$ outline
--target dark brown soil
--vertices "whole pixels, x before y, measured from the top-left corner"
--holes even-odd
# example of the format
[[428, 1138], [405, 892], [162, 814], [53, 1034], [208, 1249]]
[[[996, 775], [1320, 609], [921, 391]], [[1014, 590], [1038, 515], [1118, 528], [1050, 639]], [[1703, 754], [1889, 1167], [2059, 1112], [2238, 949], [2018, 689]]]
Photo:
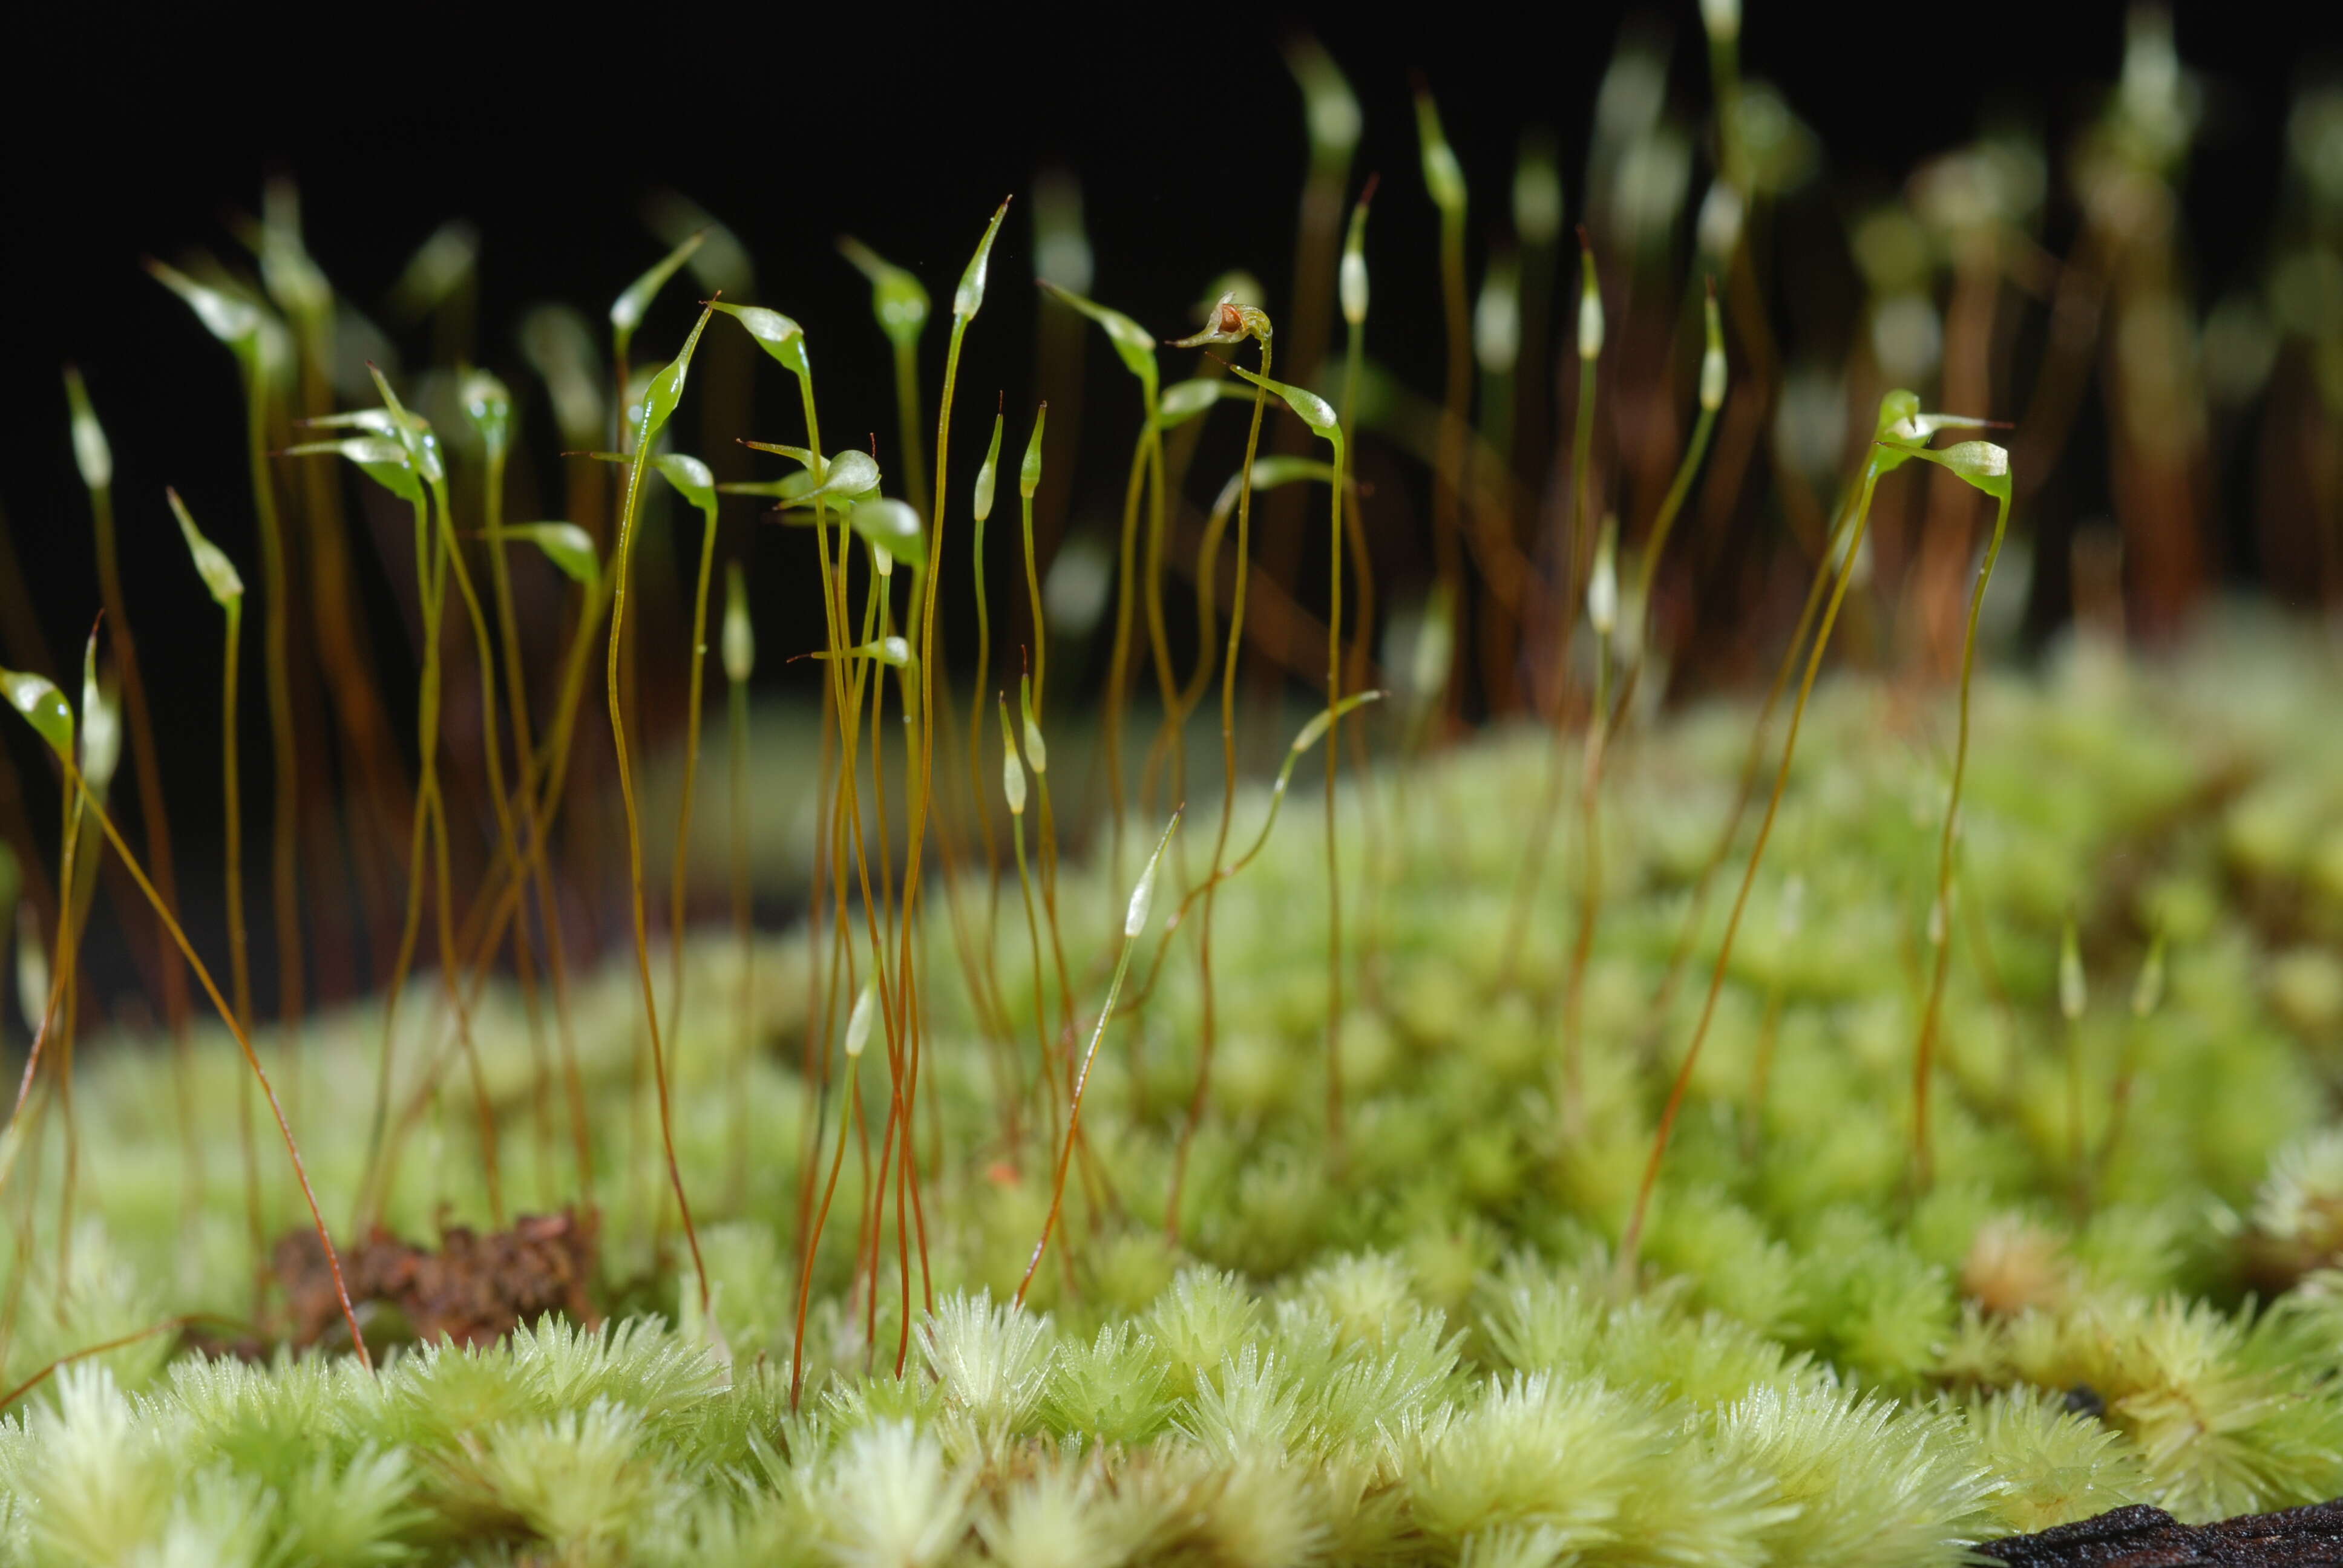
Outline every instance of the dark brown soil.
[[1982, 1546], [1983, 1554], [2017, 1568], [2316, 1568], [2343, 1564], [2343, 1501], [2262, 1514], [2246, 1515], [2201, 1526], [2184, 1525], [2159, 1509], [2139, 1504], [2034, 1534], [2013, 1537]]

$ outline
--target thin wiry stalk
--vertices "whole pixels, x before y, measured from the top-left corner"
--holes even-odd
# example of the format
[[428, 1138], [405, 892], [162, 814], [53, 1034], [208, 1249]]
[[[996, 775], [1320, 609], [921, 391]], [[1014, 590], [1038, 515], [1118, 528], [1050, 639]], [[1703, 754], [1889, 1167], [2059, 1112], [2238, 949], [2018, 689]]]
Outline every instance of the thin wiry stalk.
[[[137, 780], [140, 820], [158, 888], [167, 904], [176, 910], [178, 900], [171, 833], [143, 676], [120, 579], [118, 549], [110, 483], [89, 486], [100, 593], [111, 651], [121, 683], [121, 697]], [[191, 1093], [192, 1050], [189, 1035], [189, 998], [184, 974], [171, 956], [167, 935], [156, 921], [155, 958], [173, 1056], [173, 1081], [182, 1144], [188, 1162], [188, 1205], [199, 1204], [204, 1186], [201, 1143], [194, 1135]], [[78, 422], [87, 401], [77, 369], [67, 367], [68, 393]]]
[[[241, 597], [230, 598], [225, 607], [226, 635], [222, 678], [222, 733], [223, 838], [233, 993], [237, 1021], [248, 1032], [252, 1026], [252, 998], [242, 869], [243, 851], [237, 706], [241, 636]], [[239, 1086], [237, 1110], [249, 1237], [256, 1260], [265, 1255], [266, 1241], [250, 1099], [250, 1084]]]
[[248, 459], [261, 549], [266, 611], [264, 642], [273, 766], [272, 801], [272, 881], [278, 974], [280, 1045], [291, 1079], [287, 1091], [297, 1105], [299, 1095], [297, 1070], [304, 983], [304, 947], [300, 920], [297, 851], [298, 768], [289, 675], [287, 636], [288, 576], [268, 457], [267, 429], [268, 387], [264, 353], [254, 352], [246, 378]]
[[668, 1171], [692, 1258], [702, 1323], [713, 1322], [710, 1285], [674, 1147], [669, 1085], [649, 956], [639, 820], [622, 702], [621, 670], [627, 593], [648, 453], [639, 447], [628, 469], [613, 569], [612, 609], [606, 665], [607, 689], [622, 802], [627, 824], [631, 917]]
[[289, 1123], [246, 1032], [234, 1016], [208, 970], [197, 956], [176, 919], [168, 912], [143, 867], [125, 841], [101, 803], [96, 800], [70, 759], [63, 759], [71, 787], [78, 793], [151, 904], [166, 923], [173, 940], [236, 1040], [246, 1063], [261, 1087], [287, 1150], [292, 1167], [326, 1256], [338, 1302], [361, 1366], [371, 1373], [373, 1364], [352, 1306], [337, 1251], [319, 1209]]
[[1853, 576], [1869, 518], [1870, 501], [1882, 467], [1875, 457], [1866, 465], [1842, 565], [1837, 570], [1809, 653], [1790, 719], [1776, 777], [1725, 930], [1700, 1017], [1670, 1089], [1634, 1207], [1617, 1254], [1617, 1274], [1623, 1286], [1633, 1282], [1649, 1205], [1673, 1130], [1725, 983], [1733, 945], [1787, 784], [1800, 729], [1831, 633]]
[[[1236, 679], [1242, 649], [1250, 555], [1252, 473], [1266, 403], [1267, 387], [1257, 381], [1240, 482], [1233, 584], [1222, 668], [1221, 730], [1223, 768], [1223, 795], [1209, 874], [1202, 886], [1204, 901], [1199, 933], [1200, 1014], [1197, 1078], [1177, 1146], [1166, 1208], [1166, 1235], [1177, 1243], [1181, 1200], [1192, 1144], [1208, 1102], [1212, 1058], [1217, 1034], [1216, 999], [1212, 970], [1212, 943], [1215, 890], [1222, 879], [1238, 781], [1235, 752]], [[1258, 338], [1263, 382], [1272, 372], [1272, 347], [1270, 337]]]
[[1069, 1096], [1068, 1126], [1054, 1172], [1051, 1204], [1013, 1300], [1021, 1310], [1061, 1211], [1066, 1181], [1079, 1132], [1081, 1102], [1106, 1027], [1115, 1014], [1117, 1002], [1137, 940], [1145, 928], [1153, 879], [1162, 854], [1180, 821], [1182, 812], [1176, 809], [1139, 879], [1127, 910], [1116, 968]]
[[1949, 913], [1953, 894], [1956, 833], [1971, 730], [1971, 690], [1978, 628], [1986, 593], [2004, 540], [2010, 505], [2010, 494], [2006, 488], [1999, 498], [1994, 530], [1972, 593], [1964, 641], [1958, 699], [1957, 736], [1948, 802], [1940, 843], [1937, 885], [1930, 928], [1936, 952], [1915, 1055], [1914, 1101], [1914, 1149], [1917, 1191], [1926, 1192], [1933, 1183], [1933, 1153], [1929, 1131], [1930, 1085], [1943, 997], [1947, 977], [1951, 944]]

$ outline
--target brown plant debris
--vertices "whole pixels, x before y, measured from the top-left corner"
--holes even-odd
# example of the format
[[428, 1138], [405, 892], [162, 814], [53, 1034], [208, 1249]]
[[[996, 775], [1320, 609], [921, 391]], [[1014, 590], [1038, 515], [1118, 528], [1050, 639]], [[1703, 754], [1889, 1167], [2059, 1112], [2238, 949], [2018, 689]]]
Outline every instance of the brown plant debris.
[[[557, 1215], [521, 1215], [511, 1229], [482, 1234], [465, 1225], [443, 1226], [438, 1251], [412, 1246], [377, 1226], [365, 1241], [340, 1254], [345, 1277], [353, 1303], [379, 1302], [397, 1308], [418, 1340], [427, 1343], [446, 1339], [465, 1346], [494, 1343], [520, 1323], [554, 1311], [589, 1329], [601, 1321], [588, 1291], [599, 1256], [597, 1216], [566, 1209]], [[322, 1247], [313, 1231], [296, 1231], [280, 1239], [274, 1251], [274, 1271], [287, 1297], [291, 1343], [307, 1348], [340, 1324], [340, 1307]]]

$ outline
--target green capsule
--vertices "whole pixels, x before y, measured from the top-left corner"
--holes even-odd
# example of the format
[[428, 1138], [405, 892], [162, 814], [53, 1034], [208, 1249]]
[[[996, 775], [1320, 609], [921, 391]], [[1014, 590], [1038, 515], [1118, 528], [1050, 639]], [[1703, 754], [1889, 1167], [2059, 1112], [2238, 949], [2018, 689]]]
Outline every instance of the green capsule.
[[1465, 211], [1467, 197], [1463, 173], [1454, 153], [1445, 136], [1435, 102], [1428, 89], [1420, 89], [1414, 96], [1423, 177], [1433, 201], [1444, 216], [1458, 216]]
[[736, 686], [748, 682], [753, 672], [755, 658], [755, 638], [749, 608], [745, 575], [739, 561], [727, 563], [725, 611], [720, 636], [721, 653], [728, 680]]
[[2086, 975], [2080, 955], [2076, 924], [2070, 914], [2063, 926], [2057, 976], [2057, 992], [2061, 1013], [2070, 1022], [2079, 1019], [2086, 1010], [2087, 1000]]
[[671, 416], [682, 394], [693, 354], [714, 310], [705, 308], [677, 357], [653, 377], [644, 396], [637, 439], [638, 449], [646, 448]]
[[94, 494], [110, 490], [113, 475], [113, 462], [109, 445], [88, 397], [85, 386], [77, 368], [68, 366], [64, 373], [70, 414], [71, 443], [77, 467], [85, 487]]
[[464, 377], [458, 387], [458, 401], [468, 420], [473, 425], [491, 457], [501, 457], [508, 447], [511, 418], [511, 400], [509, 391], [498, 377], [484, 370], [474, 369]]
[[883, 258], [850, 236], [839, 241], [840, 251], [872, 283], [872, 310], [883, 334], [899, 347], [916, 343], [932, 311], [928, 292], [914, 275]]
[[103, 797], [118, 766], [123, 739], [118, 695], [99, 679], [97, 666], [97, 629], [93, 628], [85, 648], [82, 719], [79, 736], [80, 769], [91, 791]]
[[980, 525], [988, 520], [994, 505], [999, 457], [1003, 430], [1003, 416], [997, 413], [989, 446], [975, 479], [972, 501], [972, 518]]
[[990, 251], [1010, 206], [1010, 200], [1005, 198], [997, 209], [982, 236], [955, 289], [952, 309], [953, 315], [963, 321], [973, 318], [981, 307], [986, 287]]
[[1042, 473], [1042, 442], [1047, 413], [1047, 402], [1040, 406], [1027, 447], [1021, 463], [1019, 483], [1021, 497], [1030, 501], [1036, 495]]
[[704, 243], [708, 234], [703, 230], [694, 232], [627, 286], [614, 301], [608, 311], [609, 321], [622, 341], [632, 337], [659, 290]]
[[201, 532], [176, 489], [166, 489], [166, 500], [177, 521], [200, 578], [215, 602], [224, 608], [243, 597], [246, 588], [232, 560]]
[[186, 301], [212, 336], [243, 352], [256, 350], [262, 317], [259, 308], [248, 301], [198, 283], [164, 263], [150, 260], [146, 264], [149, 273]]

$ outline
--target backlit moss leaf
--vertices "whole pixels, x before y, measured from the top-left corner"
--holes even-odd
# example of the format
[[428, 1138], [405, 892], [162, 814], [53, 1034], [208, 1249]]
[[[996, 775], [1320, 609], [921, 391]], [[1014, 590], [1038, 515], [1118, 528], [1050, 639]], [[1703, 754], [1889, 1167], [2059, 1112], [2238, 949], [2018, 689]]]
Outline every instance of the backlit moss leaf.
[[799, 377], [810, 373], [802, 328], [796, 321], [779, 312], [769, 308], [716, 301], [713, 308], [735, 318], [767, 354]]
[[2009, 454], [2004, 447], [1989, 442], [1970, 440], [1938, 450], [1916, 449], [1911, 455], [1953, 471], [1974, 487], [1994, 498], [2007, 499], [2012, 494], [2013, 482], [2009, 464]]
[[828, 460], [820, 484], [806, 491], [799, 499], [808, 502], [817, 497], [837, 497], [850, 499], [876, 492], [881, 478], [880, 466], [870, 455], [858, 449], [849, 448], [834, 455]]
[[850, 236], [840, 239], [839, 249], [872, 284], [872, 311], [884, 335], [900, 347], [916, 342], [932, 311], [928, 291], [914, 275], [885, 259], [860, 241]]
[[1243, 390], [1222, 378], [1198, 377], [1181, 380], [1163, 389], [1159, 401], [1158, 425], [1161, 429], [1169, 430], [1197, 416], [1224, 398], [1246, 397]]
[[223, 608], [242, 598], [246, 588], [233, 562], [201, 532], [176, 489], [166, 489], [166, 499], [186, 540], [195, 566], [209, 595]]
[[1100, 326], [1124, 366], [1141, 381], [1151, 397], [1159, 378], [1155, 338], [1130, 317], [1077, 294], [1044, 278], [1039, 284], [1046, 292]]
[[653, 464], [663, 477], [697, 508], [712, 513], [717, 504], [714, 477], [708, 466], [699, 458], [688, 454], [671, 452], [661, 454]]
[[614, 301], [608, 315], [613, 327], [621, 334], [630, 335], [639, 325], [658, 292], [705, 242], [706, 230], [693, 233], [627, 286]]
[[589, 586], [598, 578], [600, 563], [591, 536], [576, 524], [561, 521], [545, 521], [505, 526], [488, 534], [493, 539], [515, 538], [536, 546], [554, 566], [574, 580]]
[[853, 531], [896, 559], [905, 560], [916, 567], [923, 567], [927, 558], [927, 538], [919, 514], [907, 502], [885, 498], [856, 502], [850, 516]]
[[1275, 394], [1317, 434], [1339, 446], [1341, 442], [1339, 419], [1331, 405], [1323, 398], [1305, 388], [1262, 376], [1241, 367], [1231, 366], [1233, 373]]
[[412, 506], [423, 503], [422, 483], [406, 448], [397, 441], [386, 437], [367, 436], [299, 444], [286, 449], [287, 456], [335, 455], [351, 461], [376, 482]]
[[60, 757], [72, 759], [75, 723], [70, 705], [56, 686], [44, 676], [0, 668], [0, 694]]

